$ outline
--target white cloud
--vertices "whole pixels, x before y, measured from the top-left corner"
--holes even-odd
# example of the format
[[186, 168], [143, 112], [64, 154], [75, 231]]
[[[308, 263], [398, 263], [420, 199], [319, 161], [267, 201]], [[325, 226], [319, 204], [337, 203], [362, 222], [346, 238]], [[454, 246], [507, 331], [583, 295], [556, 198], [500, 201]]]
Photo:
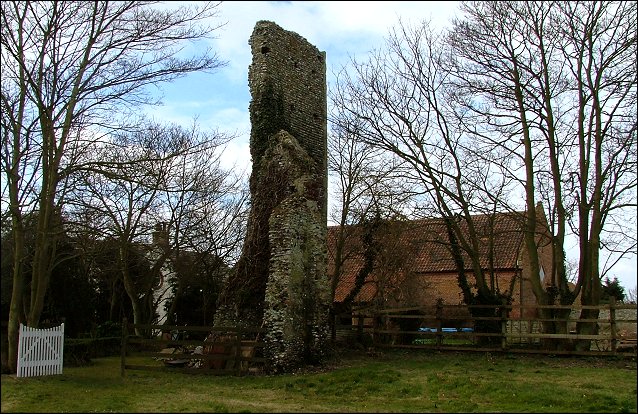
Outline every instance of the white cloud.
[[[251, 57], [248, 41], [256, 22], [260, 20], [271, 20], [286, 30], [296, 32], [321, 50], [326, 51], [328, 64], [341, 63], [348, 54], [355, 55], [368, 52], [375, 47], [380, 47], [390, 28], [398, 22], [399, 17], [408, 22], [416, 23], [431, 18], [432, 22], [441, 25], [453, 15], [458, 2], [438, 1], [376, 1], [372, 2], [340, 1], [302, 1], [280, 2], [244, 1], [227, 1], [220, 6], [220, 20], [228, 23], [217, 33], [219, 38], [214, 41], [215, 50], [219, 52], [222, 58], [230, 61], [230, 74], [233, 80], [245, 81], [248, 67]], [[332, 57], [340, 58], [335, 61]]]
[[232, 140], [227, 146], [221, 159], [221, 167], [225, 169], [230, 169], [234, 170], [239, 174], [245, 173], [247, 178], [250, 173], [250, 149], [248, 141]]

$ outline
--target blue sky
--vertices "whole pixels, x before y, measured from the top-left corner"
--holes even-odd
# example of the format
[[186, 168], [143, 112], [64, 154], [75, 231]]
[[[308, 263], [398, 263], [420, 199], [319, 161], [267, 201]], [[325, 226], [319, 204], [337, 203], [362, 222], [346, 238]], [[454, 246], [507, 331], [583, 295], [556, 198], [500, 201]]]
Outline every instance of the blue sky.
[[[228, 61], [227, 66], [211, 74], [192, 74], [163, 87], [163, 106], [148, 109], [149, 115], [165, 122], [172, 122], [186, 126], [196, 117], [202, 129], [211, 128], [230, 133], [237, 137], [226, 148], [224, 155], [224, 167], [233, 167], [250, 174], [249, 137], [250, 133], [249, 106], [251, 97], [248, 86], [248, 68], [252, 58], [248, 41], [257, 20], [271, 20], [284, 29], [298, 33], [319, 49], [326, 52], [328, 85], [329, 90], [333, 79], [332, 73], [348, 62], [350, 57], [365, 58], [371, 50], [382, 47], [389, 30], [401, 19], [406, 23], [419, 23], [423, 20], [429, 20], [437, 27], [444, 27], [457, 12], [458, 1], [280, 1], [276, 2], [256, 1], [227, 1], [220, 4], [218, 18], [213, 24], [227, 23], [216, 32], [217, 38], [211, 43], [221, 60]], [[616, 265], [610, 276], [617, 276], [626, 289], [636, 288], [636, 255]], [[180, 2], [168, 2], [169, 7]]]

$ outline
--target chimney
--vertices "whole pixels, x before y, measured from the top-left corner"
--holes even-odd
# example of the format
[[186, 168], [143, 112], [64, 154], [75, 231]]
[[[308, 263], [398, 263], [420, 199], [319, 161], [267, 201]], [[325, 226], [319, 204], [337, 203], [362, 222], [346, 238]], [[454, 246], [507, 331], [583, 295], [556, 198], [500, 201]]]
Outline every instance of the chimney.
[[164, 247], [168, 246], [168, 223], [164, 222], [156, 223], [154, 229], [152, 233], [152, 240], [154, 245], [158, 245]]

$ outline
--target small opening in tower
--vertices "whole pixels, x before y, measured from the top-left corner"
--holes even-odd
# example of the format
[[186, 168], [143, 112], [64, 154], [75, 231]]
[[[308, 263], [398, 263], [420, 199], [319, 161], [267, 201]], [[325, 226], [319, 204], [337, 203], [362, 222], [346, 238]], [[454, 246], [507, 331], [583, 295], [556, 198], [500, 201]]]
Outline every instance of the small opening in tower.
[[270, 50], [271, 49], [267, 46], [262, 46], [261, 49], [261, 53], [263, 54], [267, 54]]

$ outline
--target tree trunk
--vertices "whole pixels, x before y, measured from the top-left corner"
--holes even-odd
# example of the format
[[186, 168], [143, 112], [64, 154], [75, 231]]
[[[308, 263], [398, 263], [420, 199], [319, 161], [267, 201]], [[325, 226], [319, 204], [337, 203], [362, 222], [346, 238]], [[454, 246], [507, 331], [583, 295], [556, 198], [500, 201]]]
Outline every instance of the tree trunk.
[[[126, 292], [131, 302], [133, 313], [133, 324], [139, 324], [143, 323], [143, 308], [142, 301], [138, 299], [138, 295], [133, 283], [130, 279], [130, 273], [127, 269], [123, 270], [124, 284]], [[143, 331], [137, 327], [135, 329], [135, 334], [139, 336], [143, 336]]]
[[[140, 299], [138, 297], [138, 293], [129, 271], [129, 263], [128, 246], [122, 246], [119, 248], [120, 260], [120, 266], [121, 266], [123, 282], [125, 290], [131, 302], [133, 313], [133, 324], [141, 324], [143, 320], [143, 306]], [[135, 329], [135, 334], [139, 336], [143, 336], [143, 332], [137, 327]]]
[[13, 269], [13, 286], [9, 312], [8, 325], [8, 345], [7, 349], [8, 355], [7, 361], [9, 370], [13, 373], [17, 372], [17, 362], [19, 331], [19, 325], [24, 319], [24, 314], [23, 307], [25, 284], [22, 263], [24, 252], [24, 231], [22, 221], [18, 216], [13, 215], [12, 220], [12, 231], [14, 244]]
[[13, 285], [9, 314], [8, 325], [8, 367], [12, 373], [17, 373], [17, 367], [18, 345], [19, 337], [19, 325], [24, 317], [23, 309], [24, 287], [24, 276], [20, 264], [22, 254], [17, 254], [23, 250], [22, 237], [13, 236], [16, 243], [16, 255], [14, 256]]

